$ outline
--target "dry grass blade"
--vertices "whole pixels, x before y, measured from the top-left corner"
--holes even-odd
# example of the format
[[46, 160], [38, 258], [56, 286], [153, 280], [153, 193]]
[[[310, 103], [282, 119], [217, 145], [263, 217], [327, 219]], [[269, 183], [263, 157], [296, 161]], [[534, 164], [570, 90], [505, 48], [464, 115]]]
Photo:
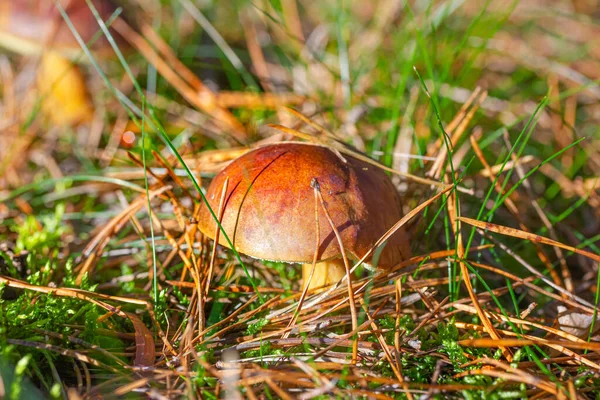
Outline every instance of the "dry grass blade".
[[397, 354], [399, 354], [401, 350], [400, 349], [401, 344], [400, 341], [400, 333], [401, 310], [402, 288], [402, 283], [400, 279], [397, 279], [394, 286], [395, 288], [396, 306], [395, 310], [396, 314], [394, 329], [395, 329], [394, 336], [394, 346]]
[[[314, 188], [319, 200], [321, 206], [338, 242], [339, 247], [343, 260], [344, 265], [346, 272], [345, 278], [347, 284], [348, 296], [352, 321], [352, 329], [356, 331], [358, 324], [358, 317], [356, 311], [356, 307], [349, 263], [346, 252], [344, 248], [342, 239], [339, 232], [332, 219], [321, 193], [319, 184], [317, 179], [313, 178], [310, 185]], [[352, 350], [352, 363], [355, 364], [357, 360], [358, 342], [358, 337], [355, 338]]]
[[510, 381], [525, 383], [532, 386], [537, 387], [554, 396], [558, 396], [555, 398], [560, 398], [564, 399], [564, 395], [559, 397], [560, 391], [553, 385], [551, 383], [532, 375], [522, 376], [518, 374], [505, 372], [489, 369], [477, 369], [475, 370], [466, 371], [455, 375], [456, 378], [474, 375], [485, 375]]
[[[485, 327], [487, 332], [493, 339], [498, 340], [500, 337], [493, 325], [481, 306], [474, 292], [467, 266], [464, 261], [465, 250], [464, 248], [460, 222], [458, 224], [460, 204], [454, 193], [449, 196], [448, 207], [448, 213], [452, 223], [451, 225], [455, 235], [456, 239], [457, 256], [464, 284], [480, 319]], [[512, 360], [512, 355], [509, 349], [500, 345], [504, 356], [510, 363]]]
[[[216, 259], [218, 245], [217, 247], [216, 243], [219, 243], [220, 232], [221, 230], [219, 225], [217, 225], [214, 236], [214, 244], [213, 249], [211, 255], [209, 267], [208, 271], [206, 275], [206, 282], [205, 286], [204, 295], [207, 296], [213, 276], [214, 266]], [[219, 203], [219, 207], [217, 211], [217, 216], [219, 224], [220, 224], [223, 216], [225, 203], [225, 199], [227, 191], [229, 179], [228, 176], [223, 183], [222, 192]]]
[[[122, 20], [118, 19], [114, 24], [115, 29], [124, 37], [161, 73], [163, 77], [173, 85], [183, 97], [184, 97], [192, 104], [205, 112], [216, 120], [226, 131], [231, 133], [235, 138], [241, 141], [246, 140], [245, 128], [241, 124], [230, 112], [220, 107], [217, 103], [214, 93], [204, 86], [197, 78], [193, 80], [196, 87], [192, 87], [183, 79], [178, 74], [151, 46], [146, 43], [144, 37], [137, 33]], [[181, 65], [179, 72], [186, 71], [185, 75], [189, 80], [191, 75], [185, 66]], [[166, 50], [166, 44], [160, 43], [152, 43], [160, 50]], [[156, 39], [158, 35], [152, 35], [148, 37], [149, 40]]]
[[600, 342], [579, 342], [563, 341], [539, 339], [540, 340], [524, 339], [502, 339], [498, 340], [490, 339], [470, 339], [462, 340], [458, 342], [461, 346], [470, 347], [479, 347], [483, 348], [490, 347], [496, 347], [500, 345], [511, 347], [519, 347], [537, 345], [551, 345], [562, 346], [568, 348], [580, 350], [586, 350], [600, 352]]
[[[540, 161], [534, 156], [530, 155], [525, 155], [517, 160], [491, 166], [489, 168], [485, 168], [480, 171], [479, 174], [484, 177], [492, 177], [501, 172], [502, 171], [509, 171], [518, 165], [523, 166], [535, 163]], [[543, 170], [544, 166], [540, 169]], [[549, 165], [548, 163], [544, 165]]]
[[[590, 354], [588, 357], [584, 357], [568, 349], [564, 346], [550, 343], [546, 340], [541, 338], [526, 334], [518, 334], [512, 331], [504, 330], [501, 332], [506, 336], [519, 336], [519, 339], [531, 340], [535, 342], [545, 340], [546, 345], [556, 351], [565, 354], [569, 360], [573, 360], [582, 364], [586, 365], [595, 370], [600, 370], [600, 365], [590, 360]], [[457, 322], [456, 326], [463, 329], [474, 330], [480, 332], [486, 331], [484, 327], [479, 325]], [[546, 360], [541, 360], [542, 362], [546, 362]]]
[[318, 386], [312, 391], [305, 393], [298, 398], [301, 400], [308, 400], [315, 397], [319, 395], [325, 394], [331, 391], [336, 391], [335, 384], [323, 375], [306, 363], [298, 359], [295, 358], [291, 360], [304, 372], [308, 375], [310, 375], [313, 380]]
[[545, 237], [509, 227], [481, 221], [465, 217], [458, 217], [459, 220], [473, 226], [486, 230], [508, 236], [510, 236], [534, 242], [562, 248], [584, 256], [596, 261], [600, 262], [600, 255], [584, 250], [579, 249]]
[[[469, 109], [472, 105], [474, 101], [478, 98], [481, 92], [481, 87], [476, 87], [470, 94], [466, 101], [463, 104], [449, 124], [445, 127], [446, 133], [452, 133], [465, 117]], [[430, 146], [430, 148], [427, 153], [430, 157], [431, 156], [440, 151], [444, 146], [444, 139], [440, 137], [440, 140], [436, 141], [434, 145]]]
[[9, 287], [23, 289], [41, 293], [52, 294], [58, 296], [78, 298], [82, 300], [95, 299], [109, 300], [150, 307], [150, 303], [144, 300], [134, 298], [130, 298], [118, 296], [114, 296], [72, 288], [53, 288], [35, 285], [30, 284], [16, 279], [3, 276], [0, 276], [0, 283], [4, 284]]
[[222, 91], [215, 94], [217, 104], [223, 108], [242, 108], [259, 109], [277, 109], [286, 105], [299, 105], [306, 101], [305, 97], [291, 92], [289, 93], [263, 93], [241, 92], [226, 92]]
[[[551, 327], [529, 320], [501, 315], [489, 311], [485, 311], [489, 318], [492, 318], [497, 321], [501, 321], [510, 322], [518, 325], [540, 329], [557, 336], [575, 343], [589, 343], [584, 340], [576, 336], [556, 328]], [[476, 314], [475, 307], [469, 306], [462, 304], [453, 304], [457, 309], [471, 313]], [[595, 369], [600, 369], [600, 365], [589, 361], [584, 358], [579, 356], [578, 359], [583, 363]], [[564, 349], [556, 348], [558, 350], [566, 353]], [[548, 345], [551, 346], [559, 347], [552, 344]], [[575, 354], [571, 353], [569, 355], [576, 356]], [[516, 335], [513, 332], [512, 335]], [[529, 338], [533, 338], [530, 335]]]
[[[467, 103], [464, 104], [468, 106], [463, 109], [461, 109], [453, 121], [447, 128], [448, 134], [450, 135], [448, 144], [441, 143], [439, 153], [430, 170], [427, 175], [437, 179], [439, 179], [441, 175], [444, 163], [448, 155], [449, 150], [452, 150], [457, 144], [465, 132], [468, 125], [474, 116], [480, 105], [488, 95], [486, 91], [481, 92], [479, 88], [477, 88]], [[443, 142], [445, 138], [441, 138], [440, 141]], [[467, 112], [468, 107], [470, 107], [469, 111]]]
[[485, 233], [481, 228], [479, 231], [482, 235], [486, 235], [490, 240], [497, 244], [500, 248], [524, 267], [535, 276], [565, 296], [591, 308], [595, 307], [588, 301], [575, 294], [568, 291], [564, 288], [556, 284], [550, 280], [543, 274], [536, 269], [522, 258], [506, 245], [498, 240], [494, 237], [490, 235]]
[[269, 378], [268, 377], [265, 381], [269, 387], [270, 388], [282, 399], [285, 400], [292, 400], [292, 397], [282, 389], [275, 383]]
[[[303, 283], [304, 287], [296, 309], [293, 316], [288, 325], [288, 329], [292, 327], [296, 322], [305, 299], [314, 275], [318, 258], [319, 252], [319, 248], [321, 241], [320, 235], [319, 214], [318, 210], [319, 208], [319, 201], [320, 197], [318, 191], [318, 185], [313, 185], [314, 198], [315, 222], [315, 230], [316, 234], [315, 241], [315, 251], [313, 257], [310, 274], [309, 275], [307, 281]], [[287, 338], [291, 329], [285, 333], [283, 338]]]
[[552, 284], [543, 274], [537, 273], [535, 275], [551, 286], [559, 291], [564, 297], [557, 296], [557, 295], [529, 282], [528, 281], [501, 269], [473, 261], [469, 261], [469, 264], [473, 266], [491, 271], [495, 273], [506, 277], [514, 282], [518, 282], [544, 295], [554, 299], [557, 301], [561, 301], [572, 307], [577, 308], [586, 313], [593, 313], [594, 309], [593, 305], [577, 296], [576, 296], [562, 288]]

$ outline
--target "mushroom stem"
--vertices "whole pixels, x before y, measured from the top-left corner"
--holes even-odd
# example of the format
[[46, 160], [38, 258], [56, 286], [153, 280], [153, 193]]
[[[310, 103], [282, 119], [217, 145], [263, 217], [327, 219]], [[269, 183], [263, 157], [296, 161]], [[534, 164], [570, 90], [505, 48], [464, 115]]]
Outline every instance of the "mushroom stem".
[[[343, 261], [340, 259], [333, 259], [335, 260], [324, 261], [316, 264], [314, 274], [308, 287], [309, 290], [336, 283], [342, 279], [346, 273], [345, 267]], [[302, 270], [303, 274], [303, 288], [307, 285], [312, 268], [312, 264], [303, 264]]]

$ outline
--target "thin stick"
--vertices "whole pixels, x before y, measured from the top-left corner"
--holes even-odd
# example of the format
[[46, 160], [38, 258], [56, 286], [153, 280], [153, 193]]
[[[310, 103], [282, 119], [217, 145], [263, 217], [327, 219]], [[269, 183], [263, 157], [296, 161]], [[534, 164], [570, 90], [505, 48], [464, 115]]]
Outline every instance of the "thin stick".
[[[286, 328], [291, 328], [296, 322], [298, 317], [307, 293], [315, 271], [316, 267], [319, 250], [320, 242], [320, 228], [319, 224], [318, 201], [318, 192], [317, 185], [313, 185], [314, 198], [315, 202], [315, 212], [316, 234], [315, 252], [314, 252], [311, 271], [307, 282], [303, 282], [304, 288], [296, 309], [292, 318]], [[292, 330], [288, 330], [281, 338], [287, 338]]]
[[219, 225], [220, 225], [224, 212], [224, 208], [225, 200], [227, 192], [229, 178], [227, 177], [223, 184], [222, 191], [219, 203], [218, 214], [219, 224], [217, 224], [216, 229], [213, 249], [212, 250], [211, 257], [209, 265], [209, 269], [207, 273], [204, 294], [206, 296], [208, 296], [209, 289], [213, 274], [216, 256], [219, 240], [221, 230]]
[[[349, 299], [349, 304], [352, 321], [352, 329], [356, 330], [358, 326], [358, 319], [356, 311], [356, 307], [352, 285], [351, 273], [349, 263], [343, 244], [340, 234], [331, 217], [325, 203], [320, 190], [320, 186], [317, 179], [313, 178], [311, 184], [317, 193], [319, 199], [323, 210], [328, 221], [337, 239], [343, 260], [346, 271], [347, 287]], [[356, 335], [355, 337], [352, 350], [352, 363], [356, 364], [357, 360], [358, 346], [358, 338]]]

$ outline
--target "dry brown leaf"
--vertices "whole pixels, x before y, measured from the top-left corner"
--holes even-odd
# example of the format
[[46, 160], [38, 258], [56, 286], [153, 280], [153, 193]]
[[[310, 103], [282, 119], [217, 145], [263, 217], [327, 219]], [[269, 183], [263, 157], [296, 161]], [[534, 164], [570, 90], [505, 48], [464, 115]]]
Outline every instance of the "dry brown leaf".
[[[589, 335], [591, 325], [592, 327], [593, 315], [570, 311], [565, 307], [560, 304], [557, 308], [559, 314], [557, 320], [558, 320], [559, 328], [563, 331], [584, 339]], [[597, 318], [592, 333], [597, 332], [600, 328], [600, 318]]]
[[129, 313], [125, 313], [134, 326], [135, 332], [136, 353], [134, 362], [134, 366], [149, 367], [154, 365], [155, 355], [155, 345], [152, 333], [150, 331], [140, 319], [135, 314]]

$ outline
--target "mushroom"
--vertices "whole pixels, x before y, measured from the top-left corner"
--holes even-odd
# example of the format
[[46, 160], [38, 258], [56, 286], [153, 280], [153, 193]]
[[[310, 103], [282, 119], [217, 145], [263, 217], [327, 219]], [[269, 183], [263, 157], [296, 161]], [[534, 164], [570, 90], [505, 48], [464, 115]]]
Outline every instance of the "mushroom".
[[[85, 81], [79, 69], [71, 63], [87, 60], [82, 55], [82, 49], [60, 12], [54, 0], [20, 0], [16, 1], [0, 1], [0, 45], [8, 49], [23, 55], [42, 55], [37, 82], [41, 93], [46, 96], [42, 106], [55, 124], [71, 125], [90, 120], [93, 114], [93, 110], [86, 88]], [[85, 0], [59, 0], [83, 41], [87, 43], [94, 42], [89, 46], [96, 56], [102, 57], [112, 53], [112, 49]], [[92, 0], [102, 19], [106, 21], [113, 15], [117, 8], [110, 0]]]
[[[361, 259], [387, 230], [402, 217], [400, 197], [387, 175], [379, 168], [350, 156], [338, 154], [323, 146], [293, 142], [265, 146], [249, 152], [235, 160], [216, 176], [207, 190], [206, 198], [214, 213], [221, 216], [221, 225], [237, 251], [257, 259], [303, 264], [303, 280], [306, 287], [316, 250], [316, 263], [314, 275], [308, 285], [309, 289], [331, 284], [340, 280], [346, 273], [339, 242], [328, 218], [327, 213], [340, 236], [345, 253], [353, 259]], [[374, 268], [388, 268], [410, 256], [409, 240], [405, 231], [401, 229], [393, 234], [383, 246], [364, 262]], [[199, 229], [213, 241], [218, 231], [215, 219], [206, 206], [202, 205], [199, 217]], [[317, 182], [324, 204], [315, 201], [314, 182]], [[220, 233], [218, 243], [229, 247], [224, 235]], [[226, 194], [221, 196], [226, 182]], [[319, 229], [317, 249], [317, 221]]]

